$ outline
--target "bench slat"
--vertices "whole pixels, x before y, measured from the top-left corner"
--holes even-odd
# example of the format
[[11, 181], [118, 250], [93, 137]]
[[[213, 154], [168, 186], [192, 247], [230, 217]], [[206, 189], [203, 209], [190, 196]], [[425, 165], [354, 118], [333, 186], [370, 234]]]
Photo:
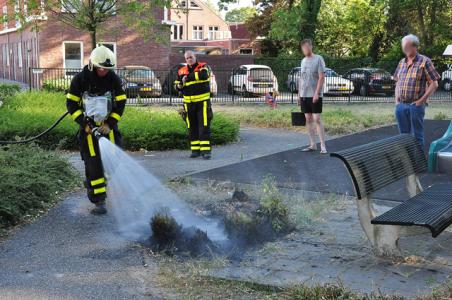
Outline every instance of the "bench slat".
[[373, 224], [410, 226], [415, 225], [429, 228], [433, 237], [437, 236], [452, 223], [452, 184], [437, 184], [425, 190], [414, 197], [395, 207], [383, 214], [375, 218], [370, 222]]
[[406, 134], [402, 134], [396, 136], [332, 153], [331, 156], [340, 158], [346, 166], [353, 181], [358, 199], [361, 199], [386, 186], [400, 179], [413, 174], [424, 173], [427, 169], [427, 160], [418, 142], [413, 136]]

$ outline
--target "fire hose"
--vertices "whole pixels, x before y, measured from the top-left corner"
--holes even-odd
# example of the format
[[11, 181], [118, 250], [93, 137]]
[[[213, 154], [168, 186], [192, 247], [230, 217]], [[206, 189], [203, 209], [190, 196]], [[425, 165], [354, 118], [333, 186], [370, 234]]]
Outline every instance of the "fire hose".
[[[58, 120], [51, 126], [47, 129], [41, 133], [33, 137], [27, 139], [15, 141], [0, 141], [0, 145], [18, 144], [22, 144], [31, 142], [40, 138], [48, 133], [56, 127], [68, 114], [68, 112], [66, 112], [61, 116], [60, 116]], [[93, 136], [99, 139], [102, 135], [98, 130], [99, 128], [95, 126], [90, 122], [88, 120], [88, 125], [91, 127]]]
[[24, 140], [12, 141], [0, 141], [0, 145], [17, 144], [19, 144], [28, 143], [38, 139], [39, 138], [45, 135], [55, 128], [63, 119], [67, 116], [68, 112], [65, 112], [54, 124], [47, 129], [41, 133], [35, 136]]

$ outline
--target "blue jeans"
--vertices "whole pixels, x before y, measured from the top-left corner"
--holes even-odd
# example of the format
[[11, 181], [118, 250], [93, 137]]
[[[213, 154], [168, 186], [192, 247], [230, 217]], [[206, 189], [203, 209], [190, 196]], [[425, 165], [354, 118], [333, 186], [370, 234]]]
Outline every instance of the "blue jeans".
[[425, 104], [418, 106], [411, 104], [400, 103], [396, 105], [395, 113], [400, 133], [405, 133], [412, 134], [419, 142], [424, 150], [424, 124], [425, 108]]

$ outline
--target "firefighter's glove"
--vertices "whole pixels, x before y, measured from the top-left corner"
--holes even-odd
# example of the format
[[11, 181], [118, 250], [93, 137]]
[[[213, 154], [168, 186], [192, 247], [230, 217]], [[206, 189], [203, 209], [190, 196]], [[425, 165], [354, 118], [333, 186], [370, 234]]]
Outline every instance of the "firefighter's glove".
[[99, 132], [104, 135], [108, 135], [109, 134], [111, 130], [108, 124], [106, 123], [105, 123], [98, 128], [98, 132]]

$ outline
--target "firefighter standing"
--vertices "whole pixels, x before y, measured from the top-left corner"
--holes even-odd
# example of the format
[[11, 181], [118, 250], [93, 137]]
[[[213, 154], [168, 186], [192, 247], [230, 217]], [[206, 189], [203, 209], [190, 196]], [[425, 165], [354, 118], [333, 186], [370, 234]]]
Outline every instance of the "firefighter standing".
[[211, 159], [211, 135], [210, 126], [213, 115], [210, 98], [210, 70], [206, 63], [198, 62], [193, 51], [186, 51], [184, 56], [187, 64], [179, 69], [177, 79], [174, 83], [177, 90], [183, 93], [183, 97], [184, 107], [187, 114], [186, 122], [190, 135], [191, 148], [192, 152], [190, 157], [195, 158], [201, 156], [205, 159]]
[[[98, 214], [104, 214], [107, 212], [105, 203], [106, 199], [106, 181], [104, 174], [99, 148], [98, 140], [93, 135], [93, 128], [98, 128], [97, 131], [114, 143], [121, 146], [121, 136], [118, 130], [117, 124], [123, 113], [126, 101], [126, 95], [122, 88], [121, 79], [111, 70], [115, 68], [116, 61], [114, 53], [103, 45], [94, 49], [90, 56], [89, 64], [79, 73], [72, 80], [66, 102], [68, 111], [72, 117], [80, 126], [78, 137], [81, 155], [85, 165], [85, 172], [86, 176], [85, 185], [89, 199], [95, 206], [91, 213]], [[100, 104], [105, 99], [109, 100], [110, 106], [103, 117], [98, 118], [105, 109], [94, 106], [94, 110], [99, 109], [101, 113], [97, 113], [95, 118], [88, 116], [87, 111], [92, 109], [85, 105], [89, 101], [95, 101], [100, 99]]]

